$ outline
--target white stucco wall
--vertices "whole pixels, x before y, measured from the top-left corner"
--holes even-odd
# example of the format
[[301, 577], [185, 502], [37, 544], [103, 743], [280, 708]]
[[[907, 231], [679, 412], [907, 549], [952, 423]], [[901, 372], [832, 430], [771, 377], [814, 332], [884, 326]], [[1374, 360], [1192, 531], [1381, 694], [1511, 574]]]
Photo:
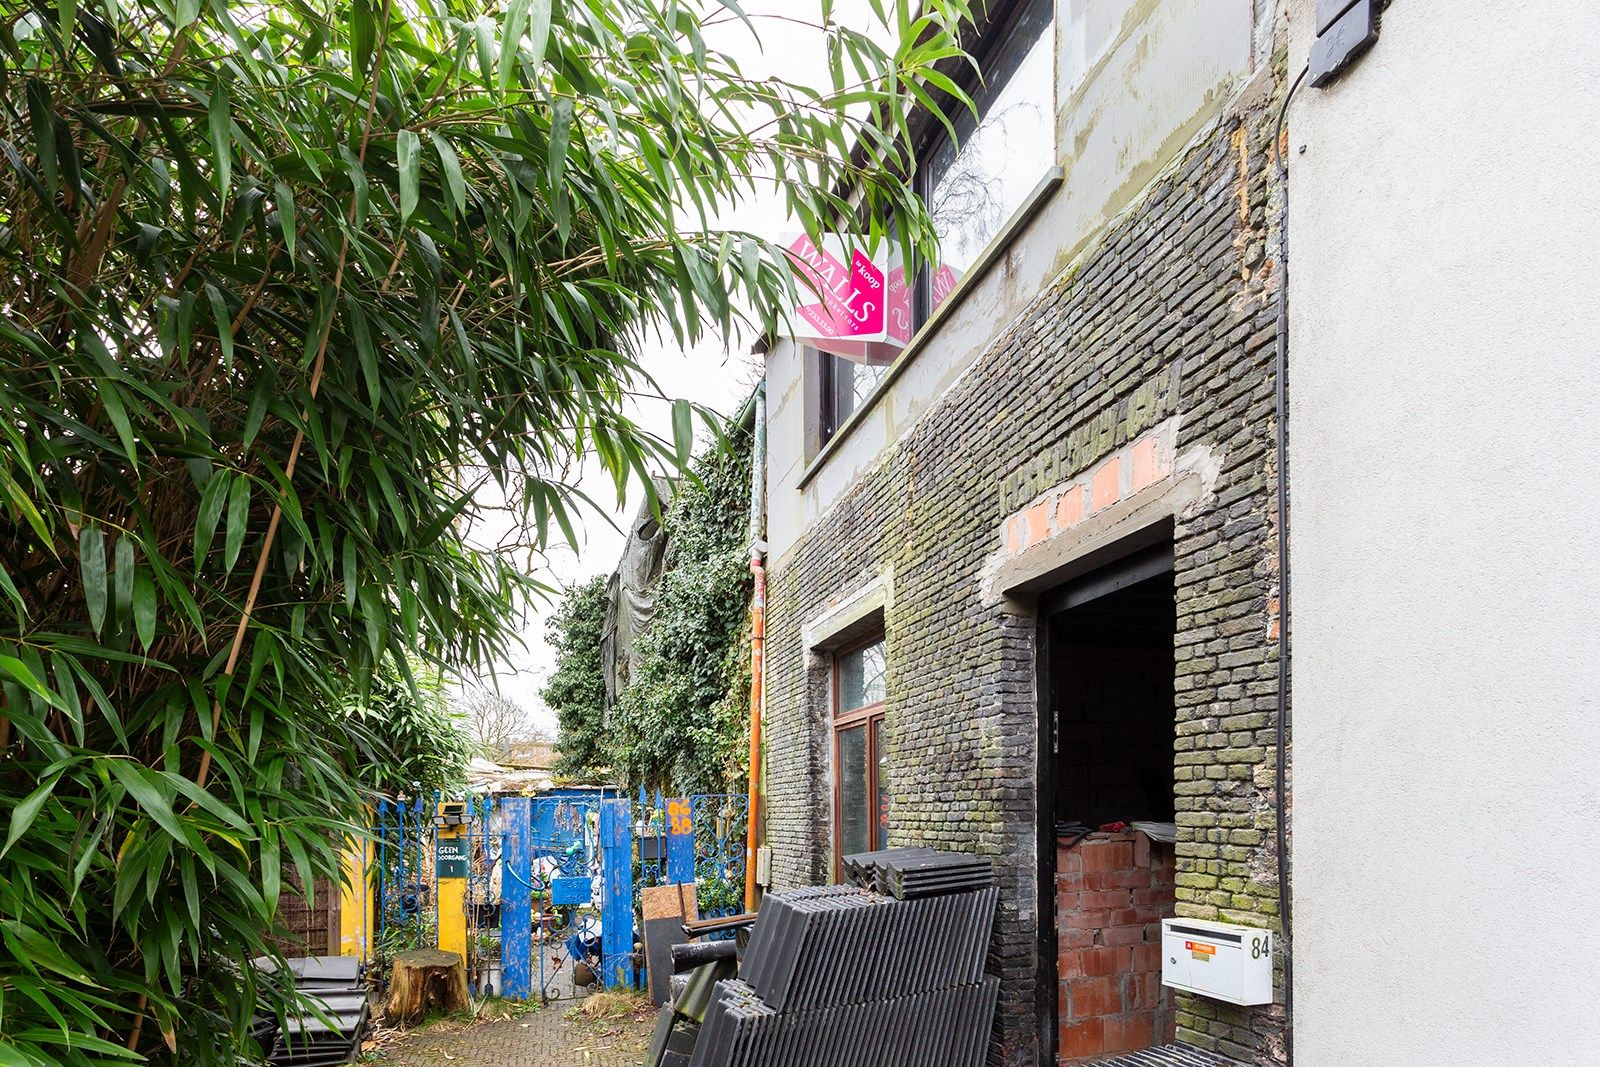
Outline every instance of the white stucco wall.
[[1041, 137], [1055, 136], [1063, 179], [1000, 256], [847, 435], [801, 487], [809, 459], [804, 453], [802, 361], [792, 343], [779, 343], [768, 356], [769, 438], [768, 539], [772, 560], [780, 562], [809, 525], [833, 506], [851, 484], [958, 381], [985, 347], [1053, 279], [1104, 232], [1107, 223], [1139, 195], [1197, 134], [1213, 122], [1258, 65], [1256, 0], [1057, 0], [1057, 109], [1055, 129], [1040, 130]]
[[[1299, 1067], [1353, 1064], [1599, 1064], [1596, 960], [1600, 960], [1600, 279], [1600, 6], [1584, 3], [1393, 0], [1375, 50], [1328, 92], [1303, 87], [1290, 113], [1294, 713], [1293, 719], [1296, 1050]], [[1294, 0], [1293, 69], [1305, 60], [1313, 0]]]

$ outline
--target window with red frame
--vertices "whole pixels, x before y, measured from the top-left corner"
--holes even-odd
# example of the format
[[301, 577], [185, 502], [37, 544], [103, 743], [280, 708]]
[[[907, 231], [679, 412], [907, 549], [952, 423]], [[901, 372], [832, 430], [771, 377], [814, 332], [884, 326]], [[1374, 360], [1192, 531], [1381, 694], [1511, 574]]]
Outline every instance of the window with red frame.
[[844, 856], [886, 847], [889, 827], [888, 799], [884, 786], [885, 753], [883, 739], [883, 715], [886, 693], [885, 640], [880, 636], [835, 654], [832, 671], [835, 868]]

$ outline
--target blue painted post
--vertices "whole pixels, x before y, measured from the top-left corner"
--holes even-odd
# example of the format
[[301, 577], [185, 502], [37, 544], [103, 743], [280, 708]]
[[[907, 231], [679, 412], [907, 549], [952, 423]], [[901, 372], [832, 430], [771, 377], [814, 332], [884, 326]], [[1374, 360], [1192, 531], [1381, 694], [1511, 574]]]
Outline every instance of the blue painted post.
[[532, 832], [531, 799], [526, 797], [509, 797], [504, 800], [506, 836], [501, 855], [501, 920], [502, 974], [503, 996], [513, 999], [530, 999], [533, 987], [532, 976]]
[[691, 799], [687, 797], [675, 797], [666, 802], [667, 832], [666, 882], [670, 884], [694, 883], [695, 879], [695, 855], [694, 830]]
[[604, 800], [601, 811], [600, 838], [604, 853], [605, 893], [602, 908], [602, 963], [604, 984], [608, 988], [633, 988], [633, 941], [634, 937], [631, 808], [628, 799]]

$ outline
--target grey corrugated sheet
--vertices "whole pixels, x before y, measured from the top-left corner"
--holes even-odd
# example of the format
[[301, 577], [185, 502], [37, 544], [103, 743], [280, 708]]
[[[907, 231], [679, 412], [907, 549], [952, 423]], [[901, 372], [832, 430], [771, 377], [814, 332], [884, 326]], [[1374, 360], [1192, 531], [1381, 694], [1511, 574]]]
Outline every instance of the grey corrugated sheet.
[[982, 1061], [992, 1029], [999, 980], [983, 972], [998, 895], [990, 862], [979, 857], [907, 848], [845, 858], [854, 885], [811, 888], [768, 894], [755, 924], [737, 978], [716, 982], [695, 1047], [690, 1067], [976, 1067]]
[[1185, 1045], [1175, 1044], [1095, 1061], [1095, 1067], [1245, 1067], [1239, 1062], [1221, 1054], [1199, 1050]]
[[[332, 1067], [353, 1062], [370, 1016], [368, 992], [361, 978], [360, 961], [350, 957], [324, 956], [295, 958], [286, 961], [297, 991], [317, 1000], [334, 1023], [332, 1027], [309, 1012], [291, 1014], [283, 1031], [278, 1033], [277, 1021], [259, 1016], [253, 1031], [265, 1044], [269, 1063], [286, 1067]], [[273, 969], [270, 959], [255, 960], [257, 966], [268, 971]]]

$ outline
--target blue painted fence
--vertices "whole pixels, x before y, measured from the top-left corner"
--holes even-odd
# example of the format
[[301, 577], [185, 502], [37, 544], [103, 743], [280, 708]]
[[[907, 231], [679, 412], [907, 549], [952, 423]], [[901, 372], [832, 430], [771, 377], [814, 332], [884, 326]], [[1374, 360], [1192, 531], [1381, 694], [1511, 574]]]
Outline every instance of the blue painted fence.
[[[695, 882], [701, 918], [736, 913], [742, 907], [747, 798], [741, 795], [647, 796], [635, 800], [590, 790], [567, 790], [533, 797], [466, 797], [471, 819], [466, 833], [471, 858], [468, 887], [469, 979], [475, 991], [520, 999], [563, 1000], [598, 978], [607, 988], [630, 988], [644, 981], [644, 961], [635, 955], [639, 890], [650, 885]], [[382, 802], [377, 810], [378, 872], [372, 883], [379, 895], [380, 945], [413, 947], [433, 935], [432, 910], [437, 885], [432, 867], [433, 819], [439, 797]]]

